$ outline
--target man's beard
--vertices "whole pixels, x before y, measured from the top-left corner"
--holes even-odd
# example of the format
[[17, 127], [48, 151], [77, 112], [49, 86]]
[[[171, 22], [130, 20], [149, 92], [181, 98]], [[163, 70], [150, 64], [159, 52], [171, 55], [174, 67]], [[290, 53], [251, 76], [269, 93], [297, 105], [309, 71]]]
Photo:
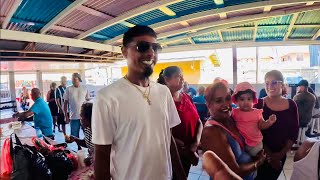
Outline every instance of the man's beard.
[[143, 76], [147, 78], [151, 76], [153, 72], [153, 68], [151, 66], [147, 66], [144, 71], [143, 74]]

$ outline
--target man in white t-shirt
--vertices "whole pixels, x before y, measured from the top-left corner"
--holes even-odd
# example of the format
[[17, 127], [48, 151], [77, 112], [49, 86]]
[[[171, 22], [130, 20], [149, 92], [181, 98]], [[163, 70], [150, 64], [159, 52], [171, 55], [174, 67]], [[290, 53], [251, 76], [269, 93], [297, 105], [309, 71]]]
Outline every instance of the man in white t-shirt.
[[[84, 86], [80, 85], [80, 82], [82, 82], [81, 77], [79, 73], [73, 73], [72, 78], [72, 83], [73, 85], [66, 88], [63, 98], [64, 98], [64, 112], [66, 119], [66, 123], [70, 122], [71, 134], [71, 135], [79, 138], [79, 133], [81, 124], [80, 123], [80, 115], [81, 105], [87, 100], [89, 100], [88, 89]], [[68, 104], [69, 106], [69, 117], [68, 114]]]
[[95, 145], [95, 179], [132, 180], [172, 180], [172, 169], [176, 172], [179, 179], [186, 179], [180, 161], [174, 142], [172, 138], [170, 129], [180, 123], [179, 117], [169, 89], [165, 86], [161, 85], [149, 80], [149, 76], [153, 73], [153, 69], [158, 60], [158, 51], [162, 49], [156, 41], [156, 34], [152, 29], [146, 26], [135, 26], [127, 31], [124, 35], [122, 53], [127, 60], [128, 68], [128, 73], [125, 77], [106, 87], [98, 91], [93, 107], [92, 118], [92, 140]]

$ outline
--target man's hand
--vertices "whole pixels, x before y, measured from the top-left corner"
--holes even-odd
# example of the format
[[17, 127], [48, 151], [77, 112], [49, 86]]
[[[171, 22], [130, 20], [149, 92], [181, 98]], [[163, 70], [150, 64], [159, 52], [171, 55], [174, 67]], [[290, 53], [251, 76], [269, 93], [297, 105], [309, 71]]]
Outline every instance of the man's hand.
[[70, 119], [68, 115], [66, 113], [65, 115], [65, 120], [66, 124], [69, 124], [70, 123]]
[[14, 116], [11, 117], [15, 118], [18, 118], [19, 116], [19, 112], [18, 112], [12, 115]]

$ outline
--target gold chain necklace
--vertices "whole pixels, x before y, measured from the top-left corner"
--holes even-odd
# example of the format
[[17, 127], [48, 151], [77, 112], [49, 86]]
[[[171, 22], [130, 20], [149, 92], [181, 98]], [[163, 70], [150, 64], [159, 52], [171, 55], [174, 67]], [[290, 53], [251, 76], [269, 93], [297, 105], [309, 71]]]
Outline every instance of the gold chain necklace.
[[142, 94], [143, 98], [147, 100], [148, 104], [151, 105], [151, 101], [149, 95], [150, 97], [150, 82], [149, 85], [144, 92], [135, 84], [129, 81], [128, 77], [127, 76], [126, 74], [124, 77], [124, 79], [125, 79], [132, 85]]

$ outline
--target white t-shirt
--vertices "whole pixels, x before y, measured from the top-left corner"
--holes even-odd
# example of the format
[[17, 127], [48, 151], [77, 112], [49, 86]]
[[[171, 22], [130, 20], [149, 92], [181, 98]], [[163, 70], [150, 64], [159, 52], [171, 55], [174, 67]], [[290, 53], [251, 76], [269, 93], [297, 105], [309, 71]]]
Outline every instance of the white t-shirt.
[[79, 87], [71, 86], [67, 87], [63, 97], [65, 99], [63, 100], [68, 100], [69, 104], [69, 108], [70, 118], [71, 120], [80, 119], [80, 112], [82, 104], [88, 99], [89, 99], [88, 91], [86, 87], [81, 85]]
[[291, 180], [317, 180], [318, 178], [318, 165], [319, 153], [320, 141], [314, 140], [315, 142], [310, 150], [306, 156], [298, 161], [297, 161], [293, 163], [293, 170], [291, 178]]
[[[92, 143], [100, 145], [112, 145], [111, 169], [111, 175], [114, 180], [159, 180], [172, 179], [172, 172], [170, 151], [171, 135], [170, 129], [180, 123], [180, 119], [170, 92], [167, 87], [154, 82], [150, 82], [150, 95], [151, 105], [143, 98], [142, 93], [138, 91], [135, 87], [123, 78], [97, 92], [97, 96], [93, 105], [92, 120]], [[145, 88], [139, 87], [144, 93]]]

